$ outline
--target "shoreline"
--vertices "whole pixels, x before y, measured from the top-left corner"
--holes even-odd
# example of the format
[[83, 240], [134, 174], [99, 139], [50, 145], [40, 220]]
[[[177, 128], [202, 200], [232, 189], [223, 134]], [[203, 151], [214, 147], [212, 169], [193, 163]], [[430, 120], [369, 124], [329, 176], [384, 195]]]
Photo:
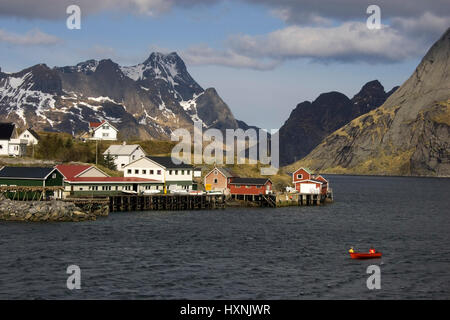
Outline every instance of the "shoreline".
[[59, 200], [39, 201], [20, 201], [12, 200], [2, 197], [0, 200], [0, 221], [33, 222], [71, 222], [94, 221], [99, 217], [105, 217], [109, 215], [109, 207], [93, 206], [80, 206], [73, 203]]

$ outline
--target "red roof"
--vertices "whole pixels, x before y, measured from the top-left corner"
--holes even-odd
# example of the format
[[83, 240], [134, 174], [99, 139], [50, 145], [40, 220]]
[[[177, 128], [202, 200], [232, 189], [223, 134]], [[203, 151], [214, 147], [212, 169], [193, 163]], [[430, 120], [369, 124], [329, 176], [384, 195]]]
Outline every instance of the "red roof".
[[77, 175], [91, 167], [90, 165], [57, 165], [56, 168], [57, 169], [61, 172], [66, 179], [70, 179], [75, 177]]
[[70, 182], [108, 182], [112, 183], [117, 182], [121, 183], [124, 182], [157, 182], [162, 183], [162, 181], [160, 181], [152, 179], [141, 178], [135, 177], [72, 177], [74, 178], [66, 179], [66, 180]]
[[101, 122], [89, 122], [89, 127], [91, 128], [95, 128], [99, 126], [105, 122], [104, 120]]

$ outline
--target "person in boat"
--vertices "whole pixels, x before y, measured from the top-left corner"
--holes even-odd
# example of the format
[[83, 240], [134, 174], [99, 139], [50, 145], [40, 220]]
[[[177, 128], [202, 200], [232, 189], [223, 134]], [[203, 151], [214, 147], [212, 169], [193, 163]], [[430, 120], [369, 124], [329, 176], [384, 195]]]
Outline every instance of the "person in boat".
[[370, 254], [375, 254], [376, 253], [375, 248], [374, 250], [372, 246], [369, 251]]
[[354, 250], [352, 246], [349, 250], [349, 253], [354, 253]]

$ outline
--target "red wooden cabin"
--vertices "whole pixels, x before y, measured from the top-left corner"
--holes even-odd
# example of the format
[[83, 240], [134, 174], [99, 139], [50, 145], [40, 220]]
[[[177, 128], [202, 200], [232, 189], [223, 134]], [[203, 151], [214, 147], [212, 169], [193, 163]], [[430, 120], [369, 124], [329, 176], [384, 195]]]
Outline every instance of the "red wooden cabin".
[[306, 194], [321, 194], [326, 195], [328, 191], [328, 181], [320, 175], [316, 176], [311, 174], [307, 169], [303, 168], [298, 168], [293, 174], [293, 183], [296, 189], [299, 193]]

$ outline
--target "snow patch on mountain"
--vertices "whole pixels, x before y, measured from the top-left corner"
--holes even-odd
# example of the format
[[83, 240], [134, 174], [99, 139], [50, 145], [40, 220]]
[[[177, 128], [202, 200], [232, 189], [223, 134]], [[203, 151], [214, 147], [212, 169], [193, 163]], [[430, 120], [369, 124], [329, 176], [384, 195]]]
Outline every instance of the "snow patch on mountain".
[[36, 108], [36, 115], [46, 121], [53, 125], [53, 121], [45, 116], [44, 112], [55, 107], [55, 100], [53, 95], [30, 89], [34, 84], [32, 81], [32, 73], [28, 72], [21, 77], [15, 77], [11, 76], [4, 79], [0, 84], [0, 102], [6, 105], [6, 110], [8, 115], [12, 112], [16, 113], [21, 118], [26, 125], [27, 123], [25, 116], [25, 106], [32, 106]]

